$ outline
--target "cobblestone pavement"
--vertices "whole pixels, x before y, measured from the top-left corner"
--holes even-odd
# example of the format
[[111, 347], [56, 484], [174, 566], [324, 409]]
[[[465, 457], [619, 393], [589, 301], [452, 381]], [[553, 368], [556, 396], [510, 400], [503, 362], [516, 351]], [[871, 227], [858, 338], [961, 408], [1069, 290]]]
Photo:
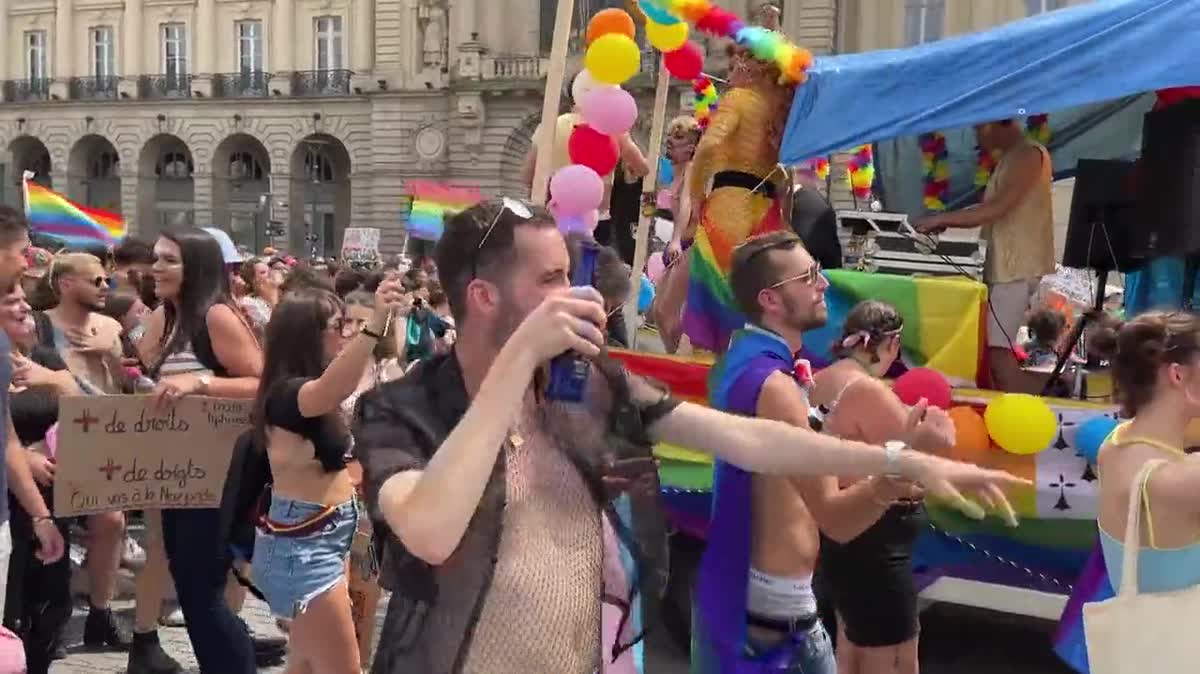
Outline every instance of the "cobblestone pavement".
[[[86, 601], [82, 601], [77, 604], [66, 634], [67, 658], [54, 663], [50, 670], [51, 674], [92, 674], [125, 673], [128, 661], [127, 653], [84, 651], [82, 645], [82, 631], [87, 612]], [[199, 672], [185, 628], [159, 627], [159, 636], [164, 649], [181, 663], [189, 674], [194, 674]], [[279, 633], [266, 605], [249, 596], [240, 616], [258, 633], [275, 635]], [[133, 624], [133, 603], [129, 600], [114, 602], [115, 613], [128, 624]], [[281, 673], [285, 669], [281, 665], [258, 670], [267, 673]], [[381, 602], [378, 620], [382, 620], [385, 604]]]

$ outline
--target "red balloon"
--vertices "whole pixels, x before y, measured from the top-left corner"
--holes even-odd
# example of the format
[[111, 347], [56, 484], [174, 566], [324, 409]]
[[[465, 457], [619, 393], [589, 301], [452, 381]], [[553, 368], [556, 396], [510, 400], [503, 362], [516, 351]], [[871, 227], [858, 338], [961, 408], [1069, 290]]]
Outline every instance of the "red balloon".
[[926, 368], [916, 368], [910, 370], [896, 380], [893, 385], [893, 391], [906, 405], [916, 405], [923, 397], [929, 405], [943, 409], [949, 409], [952, 398], [952, 390], [949, 382], [940, 372]]
[[614, 171], [619, 159], [619, 150], [617, 141], [612, 137], [602, 133], [585, 124], [576, 125], [568, 141], [568, 152], [571, 162], [589, 167], [602, 177]]
[[701, 48], [695, 43], [689, 41], [677, 50], [664, 54], [664, 63], [666, 68], [671, 75], [682, 80], [693, 80], [699, 77], [702, 73], [704, 62], [704, 54]]

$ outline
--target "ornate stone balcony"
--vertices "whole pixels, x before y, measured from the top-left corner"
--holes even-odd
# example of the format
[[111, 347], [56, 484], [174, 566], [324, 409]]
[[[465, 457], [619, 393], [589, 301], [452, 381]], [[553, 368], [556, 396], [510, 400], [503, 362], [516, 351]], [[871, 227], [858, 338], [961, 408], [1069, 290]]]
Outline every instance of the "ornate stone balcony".
[[272, 74], [261, 71], [247, 71], [234, 73], [217, 74], [213, 76], [212, 85], [212, 97], [217, 98], [233, 98], [266, 97], [269, 93], [269, 84]]
[[32, 102], [49, 100], [51, 85], [51, 80], [47, 78], [37, 78], [39, 79], [15, 80], [10, 80], [3, 82], [3, 98], [5, 102]]
[[152, 99], [191, 98], [192, 94], [192, 82], [193, 78], [192, 74], [174, 75], [167, 75], [143, 75], [138, 79], [138, 98]]
[[121, 78], [112, 76], [71, 77], [68, 82], [68, 95], [71, 100], [115, 100], [118, 96], [118, 85]]

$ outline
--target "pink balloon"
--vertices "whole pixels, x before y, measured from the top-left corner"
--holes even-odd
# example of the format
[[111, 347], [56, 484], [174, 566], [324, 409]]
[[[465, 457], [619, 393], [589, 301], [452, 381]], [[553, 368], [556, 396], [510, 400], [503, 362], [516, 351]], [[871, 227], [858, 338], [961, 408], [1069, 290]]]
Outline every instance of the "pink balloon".
[[666, 266], [663, 259], [663, 254], [660, 252], [656, 252], [647, 259], [646, 273], [653, 284], [657, 286], [661, 280], [666, 270]]
[[574, 233], [593, 234], [599, 220], [599, 211], [594, 209], [582, 214], [564, 214], [556, 201], [551, 201], [547, 207], [551, 212], [559, 229], [564, 235]]
[[637, 104], [631, 94], [619, 87], [606, 87], [594, 89], [586, 93], [580, 104], [580, 112], [589, 125], [595, 130], [608, 135], [616, 136], [628, 132], [636, 121], [638, 114]]
[[562, 168], [553, 175], [550, 182], [550, 194], [560, 213], [567, 216], [583, 216], [586, 212], [599, 209], [604, 193], [604, 181], [593, 169], [577, 164], [572, 164]]

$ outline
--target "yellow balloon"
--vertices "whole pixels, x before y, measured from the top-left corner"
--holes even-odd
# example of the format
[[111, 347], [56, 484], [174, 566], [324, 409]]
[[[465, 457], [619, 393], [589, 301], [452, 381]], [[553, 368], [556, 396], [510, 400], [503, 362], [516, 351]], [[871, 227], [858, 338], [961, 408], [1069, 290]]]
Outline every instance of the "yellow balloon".
[[636, 75], [640, 66], [640, 52], [636, 43], [626, 35], [613, 33], [598, 36], [587, 49], [584, 63], [585, 67], [595, 80], [608, 84], [619, 85]]
[[664, 25], [648, 20], [645, 25], [646, 35], [648, 40], [652, 46], [662, 52], [670, 52], [680, 48], [687, 40], [689, 31], [687, 22], [681, 21], [668, 25]]
[[1058, 428], [1057, 417], [1043, 399], [1033, 395], [1009, 393], [994, 398], [987, 406], [984, 417], [988, 432], [997, 445], [1014, 455], [1029, 455], [1036, 454], [1047, 448], [1054, 441]]

